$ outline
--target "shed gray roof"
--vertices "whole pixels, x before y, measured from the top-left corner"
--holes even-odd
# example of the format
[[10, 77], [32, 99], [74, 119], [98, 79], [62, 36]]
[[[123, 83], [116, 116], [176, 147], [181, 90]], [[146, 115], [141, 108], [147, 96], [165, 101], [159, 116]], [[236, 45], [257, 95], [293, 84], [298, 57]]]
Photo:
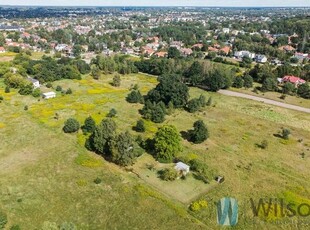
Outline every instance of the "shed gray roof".
[[182, 162], [180, 162], [176, 163], [176, 167], [175, 165], [176, 169], [181, 170], [189, 170], [190, 166]]
[[28, 76], [27, 80], [33, 83], [39, 82], [39, 81], [33, 78], [29, 77]]

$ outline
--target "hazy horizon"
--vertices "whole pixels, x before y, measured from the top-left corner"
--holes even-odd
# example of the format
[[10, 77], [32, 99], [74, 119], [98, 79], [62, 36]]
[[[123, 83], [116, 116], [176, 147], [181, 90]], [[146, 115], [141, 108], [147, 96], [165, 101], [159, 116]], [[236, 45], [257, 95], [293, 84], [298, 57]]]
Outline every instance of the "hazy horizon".
[[8, 4], [8, 0], [0, 0], [0, 5], [5, 6], [104, 6], [118, 7], [129, 6], [146, 7], [150, 6], [161, 7], [159, 6], [166, 7], [164, 6], [171, 7], [185, 6], [200, 7], [310, 7], [310, 0], [306, 4], [304, 0], [276, 0], [272, 1], [268, 0], [263, 0], [259, 1], [255, 0], [249, 0], [245, 2], [244, 0], [231, 0], [228, 4], [227, 0], [213, 0], [209, 1], [201, 0], [175, 0], [167, 1], [159, 0], [153, 3], [143, 0], [126, 0], [128, 1], [118, 0], [113, 1], [109, 0], [108, 1], [98, 0], [100, 1], [92, 0], [77, 0], [73, 2], [72, 0], [52, 0], [48, 1], [36, 0], [28, 0], [26, 4], [24, 0], [13, 0]]

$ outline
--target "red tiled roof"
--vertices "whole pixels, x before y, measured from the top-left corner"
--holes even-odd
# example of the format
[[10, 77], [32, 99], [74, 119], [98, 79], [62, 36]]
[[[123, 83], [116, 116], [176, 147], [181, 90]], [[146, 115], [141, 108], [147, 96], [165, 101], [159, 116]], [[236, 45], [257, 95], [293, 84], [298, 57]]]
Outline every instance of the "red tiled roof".
[[289, 82], [294, 84], [299, 83], [305, 83], [306, 81], [298, 77], [294, 76], [285, 76], [281, 79], [285, 82]]
[[279, 50], [292, 51], [296, 50], [295, 49], [294, 47], [287, 45], [285, 46], [283, 46], [279, 47]]
[[208, 51], [218, 52], [218, 49], [213, 47], [208, 47]]
[[148, 47], [143, 47], [142, 49], [142, 53], [147, 54], [145, 53], [149, 54], [149, 55], [154, 53], [155, 51], [152, 49]]
[[169, 53], [165, 52], [159, 52], [155, 54], [157, 57], [164, 57]]
[[199, 44], [195, 44], [191, 47], [193, 48], [197, 47], [201, 49], [203, 46], [203, 44], [197, 43]]
[[227, 54], [230, 52], [230, 47], [228, 46], [226, 46], [220, 49], [220, 50]]

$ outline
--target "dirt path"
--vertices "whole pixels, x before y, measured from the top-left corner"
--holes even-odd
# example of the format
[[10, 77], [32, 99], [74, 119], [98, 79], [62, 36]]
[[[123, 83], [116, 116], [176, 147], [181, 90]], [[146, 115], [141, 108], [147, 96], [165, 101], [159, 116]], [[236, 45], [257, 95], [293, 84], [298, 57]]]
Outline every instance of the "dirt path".
[[250, 95], [242, 93], [226, 90], [219, 90], [218, 92], [221, 94], [229, 96], [239, 97], [257, 101], [277, 106], [294, 110], [303, 112], [310, 113], [310, 108], [300, 107], [302, 106], [297, 106], [280, 102], [268, 99]]

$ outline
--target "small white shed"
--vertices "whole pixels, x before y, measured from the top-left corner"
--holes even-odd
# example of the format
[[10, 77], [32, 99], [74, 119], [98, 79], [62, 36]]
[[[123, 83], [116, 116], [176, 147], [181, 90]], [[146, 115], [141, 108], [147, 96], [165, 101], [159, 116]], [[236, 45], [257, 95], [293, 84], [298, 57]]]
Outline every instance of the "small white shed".
[[33, 84], [34, 88], [40, 88], [40, 82], [37, 80], [30, 77], [28, 77], [27, 80]]
[[48, 93], [44, 93], [42, 94], [44, 99], [56, 98], [54, 97], [56, 97], [56, 93], [54, 92], [46, 92]]
[[190, 169], [190, 166], [185, 164], [186, 163], [181, 162], [177, 162], [179, 163], [176, 163], [175, 169], [179, 172], [180, 172], [184, 175], [187, 175], [185, 174], [189, 173]]

